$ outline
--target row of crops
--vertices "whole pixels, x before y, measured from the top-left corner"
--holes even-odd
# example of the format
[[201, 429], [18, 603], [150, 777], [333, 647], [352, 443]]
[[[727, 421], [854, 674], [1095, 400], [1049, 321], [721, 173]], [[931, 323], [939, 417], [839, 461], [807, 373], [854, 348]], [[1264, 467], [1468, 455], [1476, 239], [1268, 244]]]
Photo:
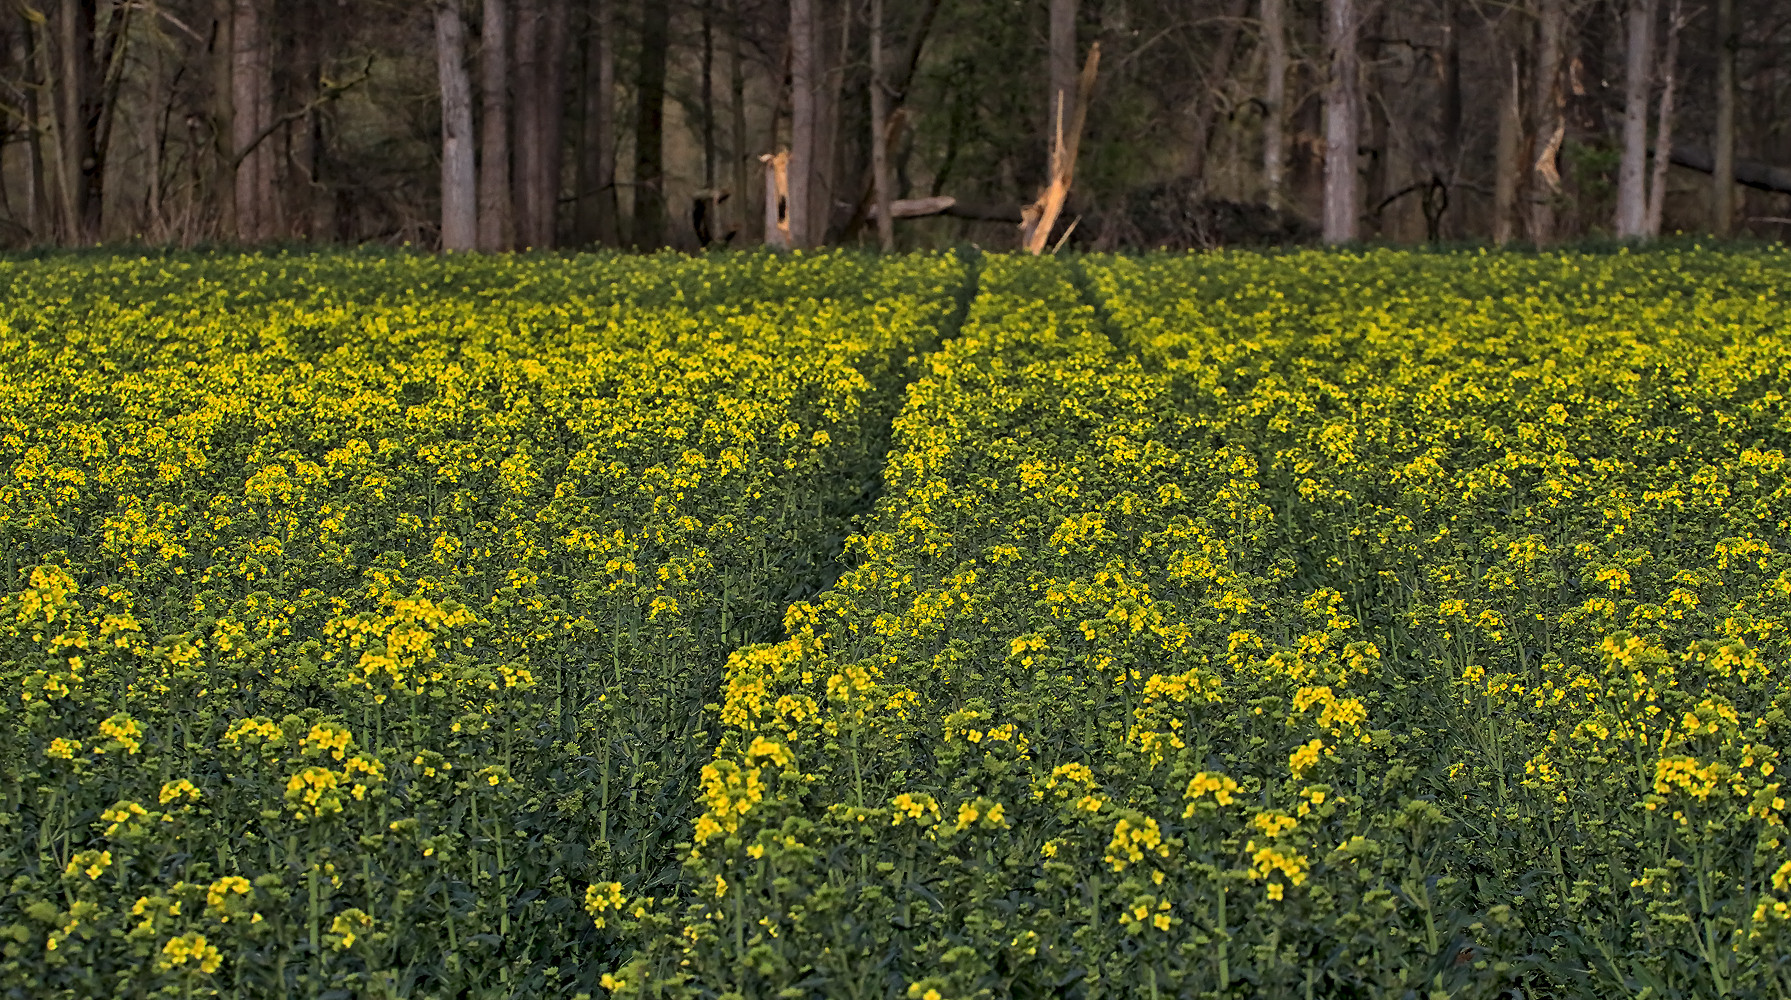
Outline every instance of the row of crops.
[[784, 605], [827, 584], [850, 515], [872, 486], [901, 384], [955, 316], [966, 270], [955, 257], [909, 257], [874, 266], [837, 256], [721, 266], [614, 258], [533, 277], [543, 293], [495, 294], [517, 265], [311, 258], [212, 258], [13, 269], [1, 313], [0, 530], [14, 589], [0, 626], [7, 700], [0, 840], [2, 987], [14, 996], [250, 995], [550, 995], [588, 986], [621, 955], [582, 909], [589, 885], [624, 881], [636, 893], [674, 894], [699, 771], [715, 739], [714, 693], [729, 649], [780, 631]]
[[478, 260], [375, 256], [72, 258], [0, 266], [0, 543], [13, 588], [0, 620], [6, 734], [0, 749], [0, 987], [10, 995], [908, 997], [1791, 996], [1791, 861], [1780, 750], [1787, 744], [1791, 394], [1784, 252], [1681, 250], [1599, 256], [1375, 253], [1081, 258], [774, 256]]

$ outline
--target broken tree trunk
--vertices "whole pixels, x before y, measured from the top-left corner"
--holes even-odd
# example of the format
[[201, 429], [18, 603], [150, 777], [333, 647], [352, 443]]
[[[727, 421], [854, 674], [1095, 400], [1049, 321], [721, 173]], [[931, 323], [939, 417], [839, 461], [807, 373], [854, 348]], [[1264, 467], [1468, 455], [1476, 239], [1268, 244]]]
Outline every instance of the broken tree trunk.
[[782, 250], [790, 249], [792, 245], [792, 235], [789, 214], [790, 203], [788, 185], [788, 168], [791, 154], [787, 149], [774, 154], [765, 154], [759, 157], [765, 168], [765, 195], [764, 199], [765, 223], [765, 245]]
[[1055, 143], [1052, 157], [1050, 182], [1035, 202], [1022, 209], [1021, 233], [1023, 246], [1035, 256], [1043, 253], [1050, 233], [1063, 209], [1072, 183], [1079, 144], [1099, 63], [1100, 43], [1095, 41], [1091, 48], [1078, 82], [1072, 123], [1066, 136], [1063, 126], [1061, 103], [1058, 110]]

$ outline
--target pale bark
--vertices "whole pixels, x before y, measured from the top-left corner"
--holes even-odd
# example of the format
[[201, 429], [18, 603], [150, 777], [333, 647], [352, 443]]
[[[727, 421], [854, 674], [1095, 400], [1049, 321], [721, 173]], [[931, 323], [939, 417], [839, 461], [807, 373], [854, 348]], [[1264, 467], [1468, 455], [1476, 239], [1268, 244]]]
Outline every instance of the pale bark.
[[478, 248], [487, 252], [505, 252], [514, 245], [515, 233], [512, 213], [509, 78], [509, 19], [506, 0], [483, 0], [481, 23], [480, 74], [481, 108], [480, 161], [478, 165]]
[[1626, 240], [1646, 236], [1646, 195], [1647, 121], [1653, 42], [1652, 36], [1658, 0], [1630, 0], [1627, 18], [1625, 44], [1626, 50], [1625, 103], [1615, 222], [1616, 235]]
[[1266, 79], [1264, 92], [1263, 171], [1266, 203], [1273, 208], [1281, 207], [1285, 148], [1284, 128], [1288, 55], [1285, 15], [1286, 0], [1262, 0], [1260, 12], [1265, 54]]
[[477, 191], [470, 80], [465, 63], [464, 27], [457, 0], [438, 2], [434, 13], [442, 124], [441, 213], [441, 248], [446, 251], [473, 250], [477, 240]]
[[1679, 38], [1683, 23], [1683, 0], [1673, 0], [1669, 11], [1668, 32], [1662, 64], [1662, 92], [1658, 107], [1652, 174], [1649, 187], [1644, 230], [1648, 239], [1658, 238], [1661, 232], [1668, 173], [1672, 152]]
[[1516, 53], [1507, 53], [1506, 83], [1500, 98], [1495, 150], [1492, 234], [1494, 243], [1502, 245], [1512, 241], [1515, 233], [1514, 219], [1519, 181], [1519, 151], [1522, 129], [1520, 107], [1521, 82]]
[[886, 87], [883, 53], [884, 0], [871, 0], [870, 45], [871, 79], [870, 87], [872, 164], [879, 246], [884, 253], [895, 249], [893, 218], [891, 212], [892, 193], [888, 157], [887, 129], [889, 96]]
[[1724, 237], [1731, 233], [1735, 214], [1734, 164], [1736, 93], [1735, 68], [1738, 43], [1734, 14], [1734, 0], [1716, 0], [1716, 112], [1712, 150], [1714, 161], [1710, 204], [1712, 232]]
[[1075, 90], [1077, 75], [1077, 0], [1050, 0], [1049, 10], [1048, 61], [1049, 92], [1046, 107], [1046, 137], [1048, 158], [1055, 148], [1058, 127], [1068, 128], [1074, 114]]
[[616, 224], [614, 103], [615, 71], [611, 0], [588, 0], [586, 10], [589, 27], [586, 37], [579, 158], [577, 230], [579, 242], [615, 245], [618, 241]]
[[788, 168], [790, 156], [788, 151], [780, 151], [775, 154], [762, 154], [759, 158], [764, 165], [764, 244], [779, 250], [790, 250], [792, 243], [789, 215], [789, 208], [792, 203], [788, 191]]
[[644, 0], [641, 30], [639, 73], [637, 80], [636, 151], [633, 209], [633, 243], [637, 248], [650, 249], [663, 245], [665, 211], [663, 150], [669, 10], [664, 0]]
[[1353, 242], [1358, 238], [1359, 188], [1357, 165], [1358, 131], [1357, 87], [1358, 61], [1356, 52], [1358, 21], [1355, 0], [1326, 0], [1326, 43], [1329, 50], [1330, 69], [1324, 99], [1325, 154], [1322, 240], [1332, 244]]
[[[810, 214], [811, 180], [817, 153], [816, 144], [817, 119], [815, 65], [815, 0], [790, 0], [790, 36], [791, 146], [783, 195], [786, 204], [783, 216], [789, 232], [788, 239], [793, 249], [810, 246]], [[769, 206], [766, 211], [767, 219], [772, 218]]]
[[1536, 70], [1532, 94], [1532, 118], [1535, 129], [1535, 156], [1530, 168], [1530, 200], [1529, 223], [1531, 241], [1540, 246], [1553, 242], [1555, 226], [1555, 200], [1561, 190], [1557, 162], [1565, 133], [1565, 92], [1561, 77], [1566, 15], [1563, 0], [1539, 0], [1537, 15], [1537, 49]]
[[231, 60], [232, 156], [236, 161], [234, 180], [235, 227], [238, 240], [247, 243], [259, 242], [270, 237], [272, 225], [268, 210], [272, 200], [271, 189], [274, 182], [271, 146], [256, 143], [271, 120], [271, 66], [261, 0], [235, 0], [231, 36]]

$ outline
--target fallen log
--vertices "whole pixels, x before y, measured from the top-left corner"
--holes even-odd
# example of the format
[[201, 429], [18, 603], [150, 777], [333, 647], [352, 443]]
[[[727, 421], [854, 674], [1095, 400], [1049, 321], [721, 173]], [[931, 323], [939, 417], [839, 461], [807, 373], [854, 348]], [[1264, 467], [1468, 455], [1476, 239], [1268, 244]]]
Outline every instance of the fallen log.
[[[910, 218], [941, 214], [946, 212], [955, 205], [956, 199], [950, 196], [937, 196], [928, 198], [910, 199], [897, 199], [890, 202], [890, 214], [892, 219]], [[875, 204], [870, 207], [869, 215], [873, 220], [880, 215]]]
[[[1791, 193], [1791, 168], [1780, 167], [1753, 161], [1737, 160], [1734, 167], [1734, 181], [1748, 187], [1775, 193]], [[1670, 156], [1670, 163], [1707, 174], [1714, 174], [1714, 160], [1710, 153], [1701, 149], [1675, 147]]]

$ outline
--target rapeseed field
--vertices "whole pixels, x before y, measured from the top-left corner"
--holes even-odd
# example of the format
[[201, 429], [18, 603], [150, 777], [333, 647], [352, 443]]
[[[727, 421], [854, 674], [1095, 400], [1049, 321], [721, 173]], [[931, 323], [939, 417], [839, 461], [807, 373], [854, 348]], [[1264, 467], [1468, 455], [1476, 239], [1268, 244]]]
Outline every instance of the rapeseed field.
[[1786, 843], [1791, 520], [1791, 253], [1683, 248], [1618, 253], [1333, 252], [1037, 258], [998, 255], [439, 258], [366, 254], [78, 256], [0, 263], [0, 698], [0, 990], [15, 997], [1217, 997], [1791, 997], [1791, 847]]

